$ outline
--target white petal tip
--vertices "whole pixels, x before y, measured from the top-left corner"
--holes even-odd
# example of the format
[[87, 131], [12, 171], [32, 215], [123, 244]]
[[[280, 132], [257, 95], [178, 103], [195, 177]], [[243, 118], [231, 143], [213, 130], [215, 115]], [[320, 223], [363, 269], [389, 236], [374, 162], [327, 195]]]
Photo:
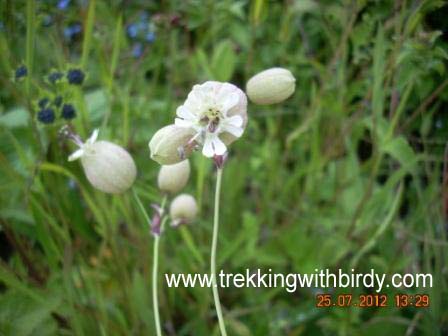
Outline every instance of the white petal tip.
[[74, 161], [82, 157], [84, 153], [84, 150], [83, 149], [79, 149], [73, 153], [68, 157], [68, 161]]

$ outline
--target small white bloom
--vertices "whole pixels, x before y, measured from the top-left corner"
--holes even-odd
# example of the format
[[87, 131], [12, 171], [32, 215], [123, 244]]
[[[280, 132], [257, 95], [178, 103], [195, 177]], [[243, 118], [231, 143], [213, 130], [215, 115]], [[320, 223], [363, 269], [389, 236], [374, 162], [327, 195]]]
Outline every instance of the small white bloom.
[[208, 81], [202, 84], [194, 86], [183, 105], [178, 107], [176, 113], [178, 118], [175, 119], [175, 125], [180, 127], [187, 128], [194, 130], [195, 134], [191, 141], [195, 141], [202, 146], [202, 153], [207, 157], [211, 157], [223, 155], [228, 151], [226, 146], [238, 138], [243, 134], [247, 121], [247, 98], [243, 91], [234, 85], [229, 83], [224, 83], [212, 81]]
[[152, 159], [162, 165], [169, 165], [181, 162], [190, 155], [193, 149], [193, 146], [189, 146], [189, 141], [195, 134], [194, 130], [186, 128], [179, 127], [173, 124], [164, 127], [160, 129], [154, 134], [149, 143], [150, 155]]
[[81, 163], [87, 178], [94, 187], [106, 193], [118, 194], [123, 192], [130, 188], [135, 180], [137, 171], [134, 161], [128, 152], [123, 148], [113, 143], [106, 141], [96, 141], [98, 134], [98, 130], [95, 130], [90, 138], [84, 143], [76, 136], [72, 134], [71, 137], [80, 148], [69, 156], [68, 160], [73, 161], [77, 159], [81, 159]]
[[170, 206], [170, 214], [172, 221], [172, 226], [177, 226], [181, 224], [185, 224], [190, 223], [196, 218], [198, 211], [198, 207], [196, 201], [194, 197], [188, 194], [180, 194], [173, 200]]
[[246, 86], [246, 92], [250, 100], [254, 103], [260, 105], [268, 105], [282, 102], [291, 96], [295, 92], [296, 81], [293, 75], [289, 70], [282, 68], [272, 68], [261, 72], [249, 79]]
[[159, 171], [158, 178], [158, 186], [161, 191], [173, 194], [177, 193], [185, 187], [188, 181], [190, 174], [190, 166], [188, 159], [172, 165], [162, 165]]
[[91, 137], [87, 139], [85, 143], [80, 142], [76, 142], [80, 148], [73, 153], [69, 156], [68, 161], [73, 161], [78, 159], [82, 157], [85, 153], [89, 151], [89, 146], [90, 148], [92, 144], [96, 142], [99, 133], [99, 129], [95, 129], [92, 134]]

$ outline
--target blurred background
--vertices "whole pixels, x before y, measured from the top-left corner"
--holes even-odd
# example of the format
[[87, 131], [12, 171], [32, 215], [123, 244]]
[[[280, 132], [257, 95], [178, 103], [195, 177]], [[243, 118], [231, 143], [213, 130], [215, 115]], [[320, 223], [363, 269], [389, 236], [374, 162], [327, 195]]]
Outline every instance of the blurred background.
[[[58, 139], [57, 131], [68, 122], [85, 139], [94, 128], [100, 128], [100, 137], [126, 147], [136, 161], [139, 174], [135, 186], [149, 212], [149, 203], [162, 200], [155, 181], [160, 166], [149, 158], [148, 141], [157, 129], [173, 121], [176, 107], [182, 103], [193, 85], [208, 80], [229, 81], [244, 89], [246, 81], [259, 71], [279, 65], [292, 71], [297, 81], [296, 93], [283, 104], [264, 107], [249, 104], [249, 124], [243, 137], [232, 145], [223, 180], [218, 266], [230, 274], [258, 268], [280, 273], [305, 273], [324, 268], [391, 273], [432, 273], [434, 288], [384, 289], [390, 300], [395, 293], [430, 294], [430, 308], [316, 308], [316, 293], [339, 293], [338, 289], [303, 288], [291, 294], [280, 288], [228, 288], [219, 290], [230, 335], [448, 335], [447, 219], [448, 194], [444, 152], [448, 133], [448, 100], [447, 77], [448, 7], [445, 1], [430, 0], [248, 1], [187, 1], [1, 0], [0, 11], [0, 335], [154, 335], [150, 277], [153, 239], [131, 192], [113, 197], [92, 189], [78, 162], [66, 162], [74, 146]], [[197, 198], [200, 208], [199, 220], [189, 226], [166, 230], [161, 239], [160, 273], [208, 273], [215, 171], [211, 162], [197, 153], [191, 157], [192, 175], [186, 190]], [[163, 329], [165, 335], [218, 335], [211, 290], [202, 288], [168, 288], [160, 275], [159, 297]], [[365, 288], [353, 288], [352, 295], [370, 292]]]

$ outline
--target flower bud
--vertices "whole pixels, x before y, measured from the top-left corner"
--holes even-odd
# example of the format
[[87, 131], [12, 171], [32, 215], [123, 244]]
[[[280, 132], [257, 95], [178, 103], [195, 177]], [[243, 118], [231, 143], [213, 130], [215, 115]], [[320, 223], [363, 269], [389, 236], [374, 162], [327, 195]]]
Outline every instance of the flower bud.
[[80, 158], [86, 176], [90, 183], [96, 188], [106, 193], [117, 194], [122, 193], [131, 187], [136, 177], [136, 166], [130, 154], [123, 148], [113, 143], [106, 141], [95, 141], [99, 131], [96, 130], [91, 137], [84, 143], [80, 142], [76, 137], [75, 139], [80, 148], [69, 157], [69, 162]]
[[181, 194], [176, 197], [172, 202], [170, 206], [170, 215], [172, 219], [172, 225], [177, 226], [181, 224], [188, 223], [192, 222], [195, 218], [198, 212], [198, 208], [194, 197], [188, 194]]
[[190, 173], [190, 165], [188, 160], [185, 160], [178, 163], [171, 165], [162, 165], [158, 175], [158, 186], [161, 191], [173, 194], [177, 193], [184, 188], [188, 181]]
[[268, 105], [278, 103], [283, 101], [290, 97], [295, 92], [295, 78], [289, 70], [281, 68], [272, 68], [261, 72], [250, 78], [246, 85], [246, 92], [252, 102], [259, 105]]
[[153, 136], [149, 143], [150, 154], [152, 159], [162, 165], [170, 165], [181, 162], [190, 155], [193, 149], [193, 145], [189, 143], [194, 135], [194, 129], [179, 127], [173, 124], [159, 129]]

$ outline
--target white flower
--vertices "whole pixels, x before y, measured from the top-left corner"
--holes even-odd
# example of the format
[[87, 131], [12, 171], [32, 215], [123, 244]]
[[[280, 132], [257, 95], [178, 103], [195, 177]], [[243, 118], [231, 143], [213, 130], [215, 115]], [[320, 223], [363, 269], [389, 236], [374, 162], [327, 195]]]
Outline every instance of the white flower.
[[224, 83], [212, 81], [208, 81], [200, 85], [195, 85], [183, 105], [178, 107], [176, 113], [178, 117], [174, 120], [176, 126], [187, 128], [194, 130], [195, 134], [191, 141], [195, 141], [202, 146], [202, 153], [207, 157], [211, 157], [223, 155], [227, 152], [226, 144], [228, 145], [242, 135], [247, 122], [247, 98], [243, 91], [234, 85], [229, 83]]
[[184, 188], [188, 181], [190, 174], [190, 165], [188, 159], [172, 165], [162, 165], [159, 171], [158, 178], [158, 186], [161, 191], [169, 193], [174, 194], [178, 192]]
[[149, 143], [150, 154], [152, 159], [162, 165], [169, 165], [181, 162], [191, 154], [193, 147], [188, 145], [191, 138], [195, 135], [195, 131], [192, 129], [179, 127], [173, 124], [164, 127], [160, 129], [154, 134]]
[[123, 193], [131, 187], [135, 180], [137, 171], [134, 161], [128, 152], [123, 148], [113, 143], [106, 141], [96, 141], [98, 134], [98, 130], [95, 130], [90, 138], [84, 144], [76, 134], [69, 134], [70, 137], [80, 148], [69, 156], [69, 161], [73, 161], [77, 159], [81, 159], [81, 163], [88, 181], [96, 188], [106, 193], [117, 194]]
[[176, 227], [181, 224], [185, 224], [190, 223], [196, 218], [198, 211], [198, 207], [196, 201], [194, 197], [188, 194], [180, 194], [173, 200], [170, 206], [170, 215], [172, 219], [172, 226]]
[[87, 139], [85, 143], [83, 143], [79, 140], [80, 141], [76, 141], [76, 143], [79, 147], [79, 149], [77, 150], [69, 156], [68, 161], [72, 161], [76, 160], [80, 158], [89, 151], [89, 147], [95, 143], [97, 139], [99, 131], [99, 129], [95, 129], [90, 137], [90, 138]]
[[287, 99], [294, 93], [295, 89], [296, 81], [293, 75], [289, 70], [282, 68], [273, 68], [260, 72], [248, 80], [246, 87], [246, 92], [250, 100], [254, 103], [260, 105], [267, 105], [279, 103]]

